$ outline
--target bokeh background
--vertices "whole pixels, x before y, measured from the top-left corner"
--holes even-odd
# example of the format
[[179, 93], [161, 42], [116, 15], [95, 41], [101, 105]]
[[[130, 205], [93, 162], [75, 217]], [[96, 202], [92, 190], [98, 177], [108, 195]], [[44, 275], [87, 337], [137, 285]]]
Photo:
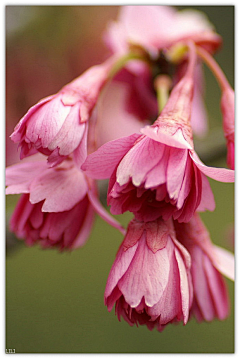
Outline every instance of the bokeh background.
[[[123, 238], [117, 231], [109, 226], [98, 217], [86, 246], [71, 253], [60, 253], [55, 250], [43, 250], [39, 247], [28, 248], [6, 229], [7, 245], [6, 272], [6, 348], [14, 348], [17, 353], [234, 353], [234, 284], [226, 279], [229, 289], [231, 304], [231, 312], [229, 318], [223, 322], [215, 320], [211, 323], [198, 323], [193, 319], [186, 325], [170, 325], [161, 333], [150, 331], [144, 327], [131, 327], [123, 321], [119, 322], [113, 311], [109, 313], [104, 305], [103, 298], [106, 281], [117, 250]], [[7, 6], [5, 22], [6, 26], [6, 166], [18, 162], [17, 146], [8, 139], [15, 125], [31, 106], [42, 98], [54, 93], [89, 67], [102, 61], [109, 55], [101, 36], [109, 20], [117, 18], [119, 6]], [[216, 210], [212, 213], [203, 213], [202, 217], [209, 230], [214, 243], [233, 251], [234, 185], [220, 183], [210, 180], [216, 202]], [[202, 142], [198, 140], [197, 145], [206, 164], [218, 167], [226, 166], [224, 140], [221, 128], [221, 115], [219, 107], [220, 92], [212, 74], [205, 67], [206, 81], [206, 101], [210, 123], [210, 135]], [[234, 87], [234, 6], [187, 6], [203, 11], [215, 26], [216, 30], [223, 38], [223, 47], [215, 56], [230, 82]], [[7, 226], [18, 196], [8, 196], [6, 200], [6, 220]], [[117, 218], [126, 226], [131, 218], [131, 214], [125, 214]]]

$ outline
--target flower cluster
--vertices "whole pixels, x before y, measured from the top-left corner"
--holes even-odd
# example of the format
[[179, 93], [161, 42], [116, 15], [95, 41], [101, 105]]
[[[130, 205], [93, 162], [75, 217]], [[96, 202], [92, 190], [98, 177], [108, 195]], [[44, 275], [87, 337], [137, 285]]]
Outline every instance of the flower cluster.
[[[20, 163], [7, 168], [6, 173], [7, 194], [22, 194], [10, 221], [10, 229], [29, 246], [38, 243], [44, 248], [56, 247], [61, 250], [74, 249], [83, 246], [89, 236], [96, 213], [125, 236], [108, 277], [105, 293], [105, 304], [110, 312], [114, 306], [119, 320], [122, 316], [130, 325], [145, 325], [151, 330], [155, 327], [161, 332], [167, 324], [182, 321], [184, 325], [192, 315], [198, 320], [225, 319], [229, 312], [228, 292], [223, 276], [234, 279], [234, 267], [232, 254], [212, 243], [209, 234], [200, 217], [199, 212], [215, 210], [215, 200], [207, 177], [222, 182], [234, 182], [234, 92], [213, 56], [221, 44], [221, 38], [202, 13], [191, 11], [176, 11], [173, 7], [161, 6], [122, 6], [118, 20], [108, 25], [104, 38], [112, 54], [104, 63], [92, 67], [76, 79], [64, 87], [56, 94], [42, 100], [30, 109], [14, 129], [11, 138], [20, 147]], [[193, 135], [203, 136], [207, 129], [207, 119], [203, 99], [203, 83], [202, 66], [203, 62], [208, 65], [220, 85], [223, 130], [226, 140], [228, 169], [209, 167], [202, 162], [195, 151]], [[97, 188], [97, 180], [109, 179], [107, 201], [113, 216], [129, 211], [134, 215], [126, 230], [102, 207]]]

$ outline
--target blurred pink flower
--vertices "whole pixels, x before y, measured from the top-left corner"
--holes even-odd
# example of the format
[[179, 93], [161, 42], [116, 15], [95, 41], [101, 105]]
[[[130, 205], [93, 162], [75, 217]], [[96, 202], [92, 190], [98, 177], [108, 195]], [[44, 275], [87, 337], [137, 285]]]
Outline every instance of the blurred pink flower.
[[222, 93], [221, 102], [221, 108], [223, 116], [223, 128], [225, 137], [227, 141], [227, 163], [229, 167], [229, 168], [234, 169], [234, 161], [235, 143], [234, 139], [235, 133], [235, 124], [234, 126], [235, 118], [235, 106], [234, 102], [235, 95], [233, 89], [229, 86], [228, 86], [223, 89]]
[[104, 37], [106, 43], [113, 53], [118, 53], [122, 54], [128, 52], [132, 45], [137, 45], [141, 46], [154, 56], [159, 50], [173, 45], [178, 42], [185, 42], [189, 40], [193, 41], [198, 45], [205, 47], [208, 51], [213, 52], [221, 45], [221, 38], [214, 30], [213, 26], [204, 14], [199, 11], [189, 10], [177, 11], [174, 7], [162, 6], [154, 6], [122, 6], [117, 20], [110, 23]]
[[181, 224], [175, 221], [175, 227], [177, 239], [184, 245], [190, 254], [192, 263], [191, 270], [194, 297], [191, 312], [200, 321], [211, 321], [215, 318], [222, 320], [226, 318], [229, 313], [229, 304], [228, 291], [222, 274], [227, 275], [230, 279], [234, 279], [234, 258], [231, 253], [223, 249], [213, 245], [210, 239], [209, 234], [198, 214], [195, 214], [192, 218], [189, 223]]
[[94, 181], [86, 177], [81, 170], [77, 168], [72, 160], [69, 159], [64, 161], [59, 165], [50, 169], [45, 161], [26, 162], [11, 166], [6, 169], [6, 194], [12, 194], [23, 193], [10, 220], [10, 229], [20, 238], [24, 238], [27, 244], [31, 245], [38, 242], [45, 248], [52, 247], [57, 247], [61, 249], [72, 249], [83, 246], [91, 232], [95, 211], [106, 221], [118, 229], [124, 234], [125, 232], [118, 222], [111, 217], [108, 213], [101, 205], [97, 197], [97, 189]]
[[158, 118], [152, 126], [147, 126], [141, 130], [142, 134], [135, 134], [112, 141], [104, 145], [88, 156], [82, 167], [88, 176], [97, 179], [110, 178], [108, 193], [108, 202], [111, 206], [111, 213], [120, 214], [128, 210], [134, 213], [137, 219], [141, 221], [152, 221], [161, 216], [165, 221], [172, 216], [180, 222], [188, 222], [196, 210], [204, 211], [205, 209], [214, 210], [215, 204], [212, 192], [208, 181], [205, 175], [222, 182], [234, 182], [234, 171], [223, 169], [207, 167], [199, 159], [193, 148], [192, 131], [190, 123], [194, 83], [193, 79], [194, 57], [190, 61], [188, 71], [172, 90], [168, 101]]
[[98, 98], [101, 90], [107, 79], [114, 62], [113, 58], [109, 58], [106, 62], [92, 67], [85, 72], [79, 77], [67, 85], [63, 87], [61, 91], [38, 102], [35, 106], [31, 107], [25, 116], [19, 122], [12, 133], [11, 138], [14, 142], [19, 143], [21, 150], [20, 157], [21, 159], [38, 151], [48, 156], [48, 163], [52, 166], [62, 162], [72, 152], [77, 159], [79, 167], [84, 160], [87, 154], [87, 149], [86, 145], [88, 125], [87, 123]]
[[105, 302], [110, 312], [116, 303], [115, 309], [119, 319], [122, 317], [131, 325], [145, 324], [151, 331], [155, 326], [161, 332], [168, 323], [181, 321], [185, 324], [187, 323], [192, 300], [192, 288], [190, 270], [190, 257], [186, 249], [176, 240], [171, 219], [167, 224], [161, 220], [145, 223], [134, 220], [129, 224], [126, 236], [118, 251], [117, 256], [110, 272], [107, 283], [105, 293]]
[[[98, 102], [96, 132], [97, 147], [99, 147], [105, 143], [121, 137], [130, 135], [134, 133], [140, 133], [140, 129], [145, 125], [149, 124], [149, 121], [145, 121], [139, 116], [128, 108], [128, 103], [133, 95], [131, 94], [132, 90], [131, 85], [127, 83], [116, 81], [112, 81], [108, 86], [103, 95]], [[135, 102], [131, 101], [131, 105]]]

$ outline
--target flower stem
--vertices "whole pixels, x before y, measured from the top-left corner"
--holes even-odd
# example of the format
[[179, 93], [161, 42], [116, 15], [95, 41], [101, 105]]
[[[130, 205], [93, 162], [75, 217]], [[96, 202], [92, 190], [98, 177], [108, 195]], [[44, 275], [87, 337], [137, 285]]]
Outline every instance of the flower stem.
[[225, 75], [222, 70], [218, 64], [210, 54], [205, 50], [203, 48], [197, 47], [197, 53], [199, 57], [203, 60], [210, 69], [214, 75], [219, 84], [220, 87], [222, 91], [226, 89], [227, 88], [231, 87]]

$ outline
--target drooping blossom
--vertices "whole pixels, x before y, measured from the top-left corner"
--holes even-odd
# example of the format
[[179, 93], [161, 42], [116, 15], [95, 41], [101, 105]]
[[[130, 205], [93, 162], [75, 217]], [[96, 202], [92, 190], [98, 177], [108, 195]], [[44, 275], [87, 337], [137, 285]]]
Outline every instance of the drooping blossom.
[[123, 233], [125, 233], [123, 229], [117, 221], [113, 219], [101, 205], [98, 199], [96, 185], [94, 181], [86, 177], [82, 171], [76, 167], [74, 161], [69, 158], [53, 168], [49, 168], [46, 161], [42, 160], [41, 161], [27, 162], [11, 166], [6, 169], [6, 194], [17, 194], [22, 193], [10, 221], [10, 228], [16, 235], [16, 236], [25, 240], [27, 245], [32, 245], [39, 242], [43, 248], [56, 247], [62, 250], [67, 249], [74, 249], [83, 246], [89, 236], [93, 223], [95, 213], [97, 213], [106, 221], [117, 228]]
[[19, 143], [21, 150], [20, 157], [21, 159], [38, 151], [48, 156], [48, 161], [51, 166], [57, 165], [73, 152], [78, 159], [80, 165], [87, 153], [86, 146], [88, 127], [88, 121], [99, 96], [101, 90], [107, 79], [115, 61], [114, 56], [102, 64], [91, 67], [80, 76], [67, 85], [63, 87], [61, 91], [38, 102], [35, 106], [31, 107], [24, 117], [19, 122], [12, 133], [11, 138], [15, 143]]
[[161, 332], [168, 323], [182, 321], [185, 325], [188, 320], [190, 307], [192, 302], [192, 287], [190, 271], [191, 260], [189, 254], [185, 248], [177, 241], [173, 227], [172, 220], [165, 222], [160, 219], [153, 222], [140, 222], [134, 219], [130, 223], [124, 240], [119, 249], [108, 278], [105, 293], [105, 303], [110, 312], [115, 304], [115, 310], [119, 320], [122, 316], [130, 325], [145, 325], [151, 330], [155, 327]]
[[222, 182], [234, 182], [234, 171], [223, 169], [208, 167], [201, 162], [194, 150], [190, 120], [194, 83], [193, 78], [195, 59], [194, 47], [191, 46], [189, 66], [186, 73], [173, 89], [166, 105], [153, 125], [141, 129], [141, 134], [135, 134], [112, 141], [102, 146], [95, 152], [88, 156], [82, 167], [88, 176], [98, 179], [110, 178], [108, 192], [108, 203], [111, 207], [111, 213], [120, 214], [126, 211], [132, 211], [138, 221], [152, 221], [161, 216], [165, 221], [172, 216], [180, 222], [188, 222], [196, 210], [203, 211], [207, 209], [214, 210], [215, 204], [212, 192], [206, 176]]
[[181, 223], [175, 222], [175, 229], [177, 238], [190, 254], [191, 258], [191, 271], [193, 286], [193, 292], [194, 296], [191, 314], [195, 316], [198, 321], [212, 321], [215, 317], [221, 320], [226, 319], [229, 313], [229, 300], [227, 287], [222, 274], [223, 274], [233, 280], [234, 278], [234, 258], [231, 253], [221, 248], [216, 246], [211, 242], [209, 234], [198, 214], [196, 213], [192, 218], [189, 223]]
[[[182, 48], [190, 40], [213, 54], [218, 49], [222, 41], [220, 36], [215, 32], [214, 28], [205, 15], [199, 11], [189, 10], [177, 11], [174, 7], [162, 6], [154, 6], [122, 6], [117, 20], [110, 23], [104, 35], [105, 42], [113, 54], [123, 55], [138, 47], [142, 51], [146, 51], [155, 63], [154, 66], [159, 68], [160, 73], [171, 70], [168, 62], [163, 60], [164, 54], [173, 48]], [[192, 123], [194, 135], [202, 136], [206, 134], [208, 124], [203, 99], [201, 84], [203, 77], [203, 73], [198, 73], [193, 96]], [[118, 81], [124, 81], [128, 74], [129, 78], [137, 75], [137, 79], [147, 78], [152, 76], [152, 69], [143, 64], [136, 61], [130, 63], [125, 66], [125, 77], [120, 72], [118, 76]], [[148, 109], [148, 118], [153, 117], [155, 113], [156, 103], [154, 103], [151, 89], [142, 82], [137, 88], [141, 90], [145, 95], [145, 100], [138, 105], [138, 111], [143, 116]], [[136, 111], [136, 102], [133, 98], [129, 99], [129, 103], [135, 105], [128, 108]], [[148, 99], [147, 103], [151, 104], [151, 111], [146, 106], [146, 98]], [[175, 64], [176, 68], [181, 67], [182, 60], [180, 63]], [[141, 109], [143, 103], [145, 108]]]
[[223, 127], [224, 133], [227, 143], [227, 163], [229, 167], [229, 168], [233, 169], [235, 168], [234, 164], [235, 152], [235, 138], [234, 140], [235, 134], [235, 110], [234, 97], [235, 97], [233, 89], [229, 86], [225, 87], [222, 93], [221, 102], [221, 108], [223, 116]]

